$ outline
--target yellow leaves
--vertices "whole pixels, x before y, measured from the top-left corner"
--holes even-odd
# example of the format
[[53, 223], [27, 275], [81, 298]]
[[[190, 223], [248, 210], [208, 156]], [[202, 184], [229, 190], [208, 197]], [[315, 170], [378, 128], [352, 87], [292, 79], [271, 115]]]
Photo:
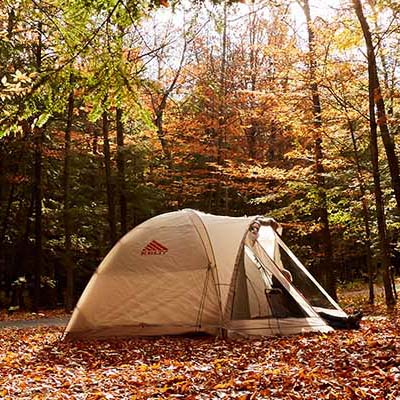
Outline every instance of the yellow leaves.
[[268, 370], [267, 369], [264, 373], [267, 375], [272, 375], [277, 376], [281, 374], [281, 369], [277, 368], [276, 369]]
[[137, 370], [141, 372], [145, 372], [150, 368], [145, 364], [141, 364], [138, 368], [137, 366]]
[[165, 393], [170, 390], [170, 387], [166, 385], [165, 385], [160, 389], [159, 388], [158, 393]]
[[366, 388], [356, 388], [354, 391], [354, 392], [357, 397], [357, 398], [362, 399], [369, 398], [369, 394], [368, 391], [370, 391]]
[[352, 346], [351, 345], [355, 344], [355, 339], [353, 338], [348, 338], [345, 343], [347, 347], [348, 346]]
[[23, 73], [19, 70], [15, 70], [17, 71], [12, 75], [13, 77], [14, 82], [22, 82], [22, 83], [26, 82], [30, 82], [31, 80], [27, 75]]
[[[31, 83], [33, 79], [37, 77], [38, 74], [35, 72], [29, 73], [29, 74], [21, 72], [20, 70], [16, 70], [12, 75], [11, 73], [12, 80], [15, 84], [22, 83]], [[11, 86], [11, 82], [9, 82], [6, 75], [2, 77], [1, 81], [2, 85], [6, 87], [10, 87]]]
[[343, 29], [336, 32], [335, 37], [335, 41], [337, 49], [342, 51], [360, 47], [363, 41], [362, 32], [358, 30], [351, 30]]
[[328, 338], [329, 337], [325, 334], [323, 334], [319, 336], [319, 340], [327, 340]]
[[217, 390], [220, 389], [224, 389], [233, 387], [235, 383], [233, 379], [230, 379], [230, 380], [226, 382], [220, 383], [214, 386], [213, 388]]
[[12, 79], [10, 82], [5, 74], [1, 79], [1, 83], [4, 88], [0, 93], [0, 98], [3, 100], [11, 99], [13, 95], [20, 95], [26, 93], [33, 81], [37, 76], [36, 72], [29, 73], [21, 72], [20, 70], [16, 70], [13, 74], [11, 74]]

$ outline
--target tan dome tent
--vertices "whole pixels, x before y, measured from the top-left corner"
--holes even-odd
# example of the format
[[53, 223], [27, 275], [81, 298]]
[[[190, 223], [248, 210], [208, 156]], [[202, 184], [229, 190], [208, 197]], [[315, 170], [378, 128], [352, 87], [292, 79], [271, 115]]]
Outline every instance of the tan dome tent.
[[65, 332], [65, 337], [91, 337], [145, 335], [166, 335], [198, 332], [233, 335], [256, 335], [291, 334], [313, 331], [327, 332], [333, 329], [317, 313], [322, 312], [335, 318], [347, 318], [347, 316], [314, 279], [280, 239], [280, 228], [274, 220], [257, 217], [244, 217], [238, 218], [212, 215], [188, 209], [157, 216], [141, 224], [125, 235], [112, 249], [97, 269], [80, 298]]

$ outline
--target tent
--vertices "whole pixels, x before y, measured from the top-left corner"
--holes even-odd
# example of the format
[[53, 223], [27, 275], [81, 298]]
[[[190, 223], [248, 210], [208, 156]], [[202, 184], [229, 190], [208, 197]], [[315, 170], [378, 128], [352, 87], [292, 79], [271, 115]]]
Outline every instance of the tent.
[[159, 215], [136, 227], [119, 240], [102, 262], [90, 280], [76, 306], [65, 332], [65, 337], [141, 336], [170, 335], [202, 332], [215, 335], [236, 336], [291, 334], [314, 331], [327, 332], [333, 330], [319, 313], [337, 318], [347, 318], [347, 316], [311, 275], [284, 243], [280, 236], [281, 228], [274, 220], [261, 217], [232, 217], [212, 215], [189, 209]]

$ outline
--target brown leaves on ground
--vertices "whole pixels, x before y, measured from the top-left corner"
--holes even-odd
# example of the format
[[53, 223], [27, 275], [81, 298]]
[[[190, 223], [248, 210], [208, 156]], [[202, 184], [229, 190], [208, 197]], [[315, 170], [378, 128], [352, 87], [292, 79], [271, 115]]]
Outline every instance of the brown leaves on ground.
[[90, 341], [61, 342], [62, 328], [41, 328], [21, 330], [9, 329], [0, 330], [0, 399], [85, 399], [89, 400], [110, 399], [160, 399], [164, 398], [201, 399], [238, 399], [242, 400], [259, 399], [359, 399], [394, 400], [400, 397], [400, 360], [399, 313], [385, 317], [365, 320], [359, 331], [337, 331], [330, 334], [309, 334], [300, 336], [231, 340], [225, 341], [210, 337], [195, 338], [177, 337], [141, 339], [137, 338]]
[[25, 321], [30, 320], [34, 320], [51, 318], [55, 318], [64, 319], [70, 317], [72, 313], [69, 313], [61, 309], [56, 309], [52, 310], [44, 310], [39, 312], [19, 311], [9, 312], [6, 310], [0, 310], [0, 321], [18, 321], [23, 320]]

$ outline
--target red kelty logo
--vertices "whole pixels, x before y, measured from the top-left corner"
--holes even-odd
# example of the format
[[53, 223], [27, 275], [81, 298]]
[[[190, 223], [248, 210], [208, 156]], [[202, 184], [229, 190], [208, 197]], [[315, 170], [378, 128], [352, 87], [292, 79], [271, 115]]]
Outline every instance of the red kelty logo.
[[165, 254], [168, 252], [168, 248], [163, 245], [155, 240], [153, 240], [147, 244], [141, 251], [141, 255], [160, 255]]

